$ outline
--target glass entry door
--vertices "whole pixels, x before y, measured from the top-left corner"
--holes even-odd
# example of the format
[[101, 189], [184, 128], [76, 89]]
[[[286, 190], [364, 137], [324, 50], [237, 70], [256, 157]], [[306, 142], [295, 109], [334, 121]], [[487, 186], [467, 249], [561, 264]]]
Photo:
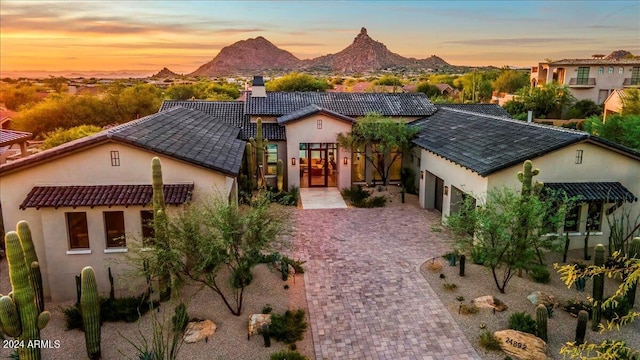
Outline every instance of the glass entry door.
[[320, 187], [337, 186], [337, 169], [336, 165], [337, 147], [335, 143], [300, 143], [300, 187]]

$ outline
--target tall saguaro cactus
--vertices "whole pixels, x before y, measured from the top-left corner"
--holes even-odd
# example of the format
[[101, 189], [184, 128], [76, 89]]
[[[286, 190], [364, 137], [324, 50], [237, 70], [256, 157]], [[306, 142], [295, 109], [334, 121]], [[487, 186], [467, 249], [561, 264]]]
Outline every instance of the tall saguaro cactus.
[[[160, 159], [157, 157], [152, 158], [152, 178], [153, 200], [153, 206], [154, 216], [153, 221], [155, 237], [155, 246], [168, 250], [169, 246], [168, 235], [168, 221], [166, 216], [165, 203], [163, 188], [163, 179]], [[166, 300], [170, 298], [172, 286], [171, 281], [171, 275], [169, 271], [165, 269], [160, 277], [160, 296], [161, 300]]]
[[523, 165], [523, 171], [518, 172], [517, 176], [518, 180], [522, 183], [522, 187], [521, 194], [524, 196], [529, 196], [542, 187], [542, 183], [536, 182], [534, 185], [533, 181], [533, 177], [540, 173], [540, 169], [533, 169], [533, 165], [530, 160], [526, 160]]
[[101, 359], [100, 337], [101, 333], [100, 318], [100, 300], [97, 287], [95, 273], [92, 267], [88, 266], [82, 269], [81, 278], [81, 297], [80, 304], [85, 336], [85, 340], [87, 352], [89, 359]]
[[538, 336], [544, 341], [548, 341], [547, 333], [548, 311], [544, 304], [539, 304], [536, 308], [536, 320]]
[[[46, 326], [50, 318], [50, 313], [46, 311], [39, 311], [36, 301], [36, 296], [30, 280], [30, 267], [26, 260], [21, 240], [17, 232], [11, 231], [5, 235], [5, 245], [12, 291], [12, 296], [1, 296], [0, 301], [0, 324], [4, 333], [10, 336], [15, 337], [26, 344], [40, 339], [40, 330]], [[18, 347], [18, 355], [21, 360], [37, 360], [41, 358], [40, 348], [36, 346]]]
[[268, 140], [264, 138], [263, 134], [262, 119], [258, 117], [256, 124], [256, 138], [250, 138], [249, 140], [252, 145], [255, 149], [256, 162], [257, 168], [257, 184], [258, 188], [262, 188], [265, 184], [264, 173], [264, 152], [267, 146]]
[[[594, 276], [593, 285], [593, 297], [594, 301], [592, 309], [592, 330], [597, 331], [600, 323], [601, 317], [601, 310], [604, 288], [604, 274], [599, 274]], [[604, 259], [605, 249], [602, 244], [598, 244], [594, 250], [594, 265], [600, 267], [604, 267]]]
[[30, 273], [30, 280], [36, 296], [36, 303], [40, 312], [44, 311], [44, 299], [42, 277], [34, 244], [33, 243], [30, 229], [28, 223], [25, 221], [19, 221], [16, 227], [18, 235], [20, 239], [23, 250], [26, 263], [29, 267]]
[[575, 341], [576, 345], [580, 345], [584, 343], [585, 341], [586, 329], [589, 316], [587, 311], [583, 310], [580, 310], [578, 314], [578, 318], [576, 330], [576, 334]]

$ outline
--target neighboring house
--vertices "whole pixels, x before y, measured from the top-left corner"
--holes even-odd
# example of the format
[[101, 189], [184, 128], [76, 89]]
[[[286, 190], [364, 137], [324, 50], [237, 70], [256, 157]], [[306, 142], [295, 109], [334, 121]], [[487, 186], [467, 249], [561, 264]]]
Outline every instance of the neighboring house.
[[491, 103], [496, 104], [500, 106], [504, 106], [504, 104], [508, 102], [516, 99], [517, 95], [513, 94], [495, 91], [493, 91], [492, 94]]
[[640, 59], [622, 59], [618, 60], [596, 59], [564, 59], [551, 62], [542, 62], [537, 66], [531, 68], [530, 79], [532, 86], [540, 86], [554, 81], [561, 85], [567, 85], [574, 97], [578, 100], [591, 100], [601, 105], [614, 90], [640, 86]]
[[547, 188], [565, 190], [569, 196], [582, 196], [585, 202], [570, 213], [568, 219], [575, 220], [575, 225], [565, 227], [561, 232], [568, 232], [573, 240], [572, 248], [581, 246], [576, 239], [585, 237], [587, 222], [591, 231], [590, 244], [607, 243], [610, 231], [602, 213], [616, 211], [618, 202], [627, 201], [633, 204], [633, 219], [640, 211], [637, 200], [640, 189], [640, 153], [582, 132], [480, 114], [469, 111], [441, 107], [435, 114], [411, 123], [423, 129], [414, 143], [419, 147], [413, 152], [419, 163], [419, 200], [422, 207], [440, 211], [444, 222], [447, 216], [458, 211], [461, 202], [467, 196], [474, 196], [479, 203], [489, 190], [504, 186], [520, 190], [521, 184], [516, 177], [526, 159], [532, 160], [535, 167], [540, 169], [540, 174], [533, 179], [543, 182]]
[[439, 90], [441, 94], [442, 95], [446, 97], [457, 97], [459, 94], [459, 90], [452, 87], [451, 85], [447, 84], [435, 84], [435, 85]]
[[[115, 277], [119, 276], [128, 267], [124, 264], [125, 254], [133, 242], [139, 242], [150, 230], [145, 225], [151, 217], [151, 159], [157, 155], [162, 161], [165, 197], [169, 211], [175, 211], [177, 206], [216, 194], [235, 200], [237, 191], [236, 179], [240, 171], [245, 143], [238, 139], [241, 130], [200, 111], [178, 107], [124, 124], [0, 166], [0, 193], [5, 231], [13, 230], [18, 221], [25, 220], [29, 222], [44, 278], [45, 294], [55, 301], [75, 299], [75, 277], [85, 265], [95, 267], [100, 292], [109, 291], [107, 267], [111, 266]], [[129, 287], [119, 281], [119, 286], [125, 289]]]
[[32, 134], [28, 132], [14, 131], [12, 130], [0, 129], [0, 164], [6, 163], [8, 159], [14, 159], [28, 156], [27, 141], [33, 138]]
[[604, 102], [603, 121], [604, 123], [608, 115], [615, 114], [620, 114], [622, 111], [622, 109], [626, 95], [625, 91], [619, 89], [613, 91], [607, 98]]
[[17, 114], [17, 112], [10, 110], [9, 110], [4, 107], [0, 109], [0, 129], [8, 129], [10, 128], [13, 117]]

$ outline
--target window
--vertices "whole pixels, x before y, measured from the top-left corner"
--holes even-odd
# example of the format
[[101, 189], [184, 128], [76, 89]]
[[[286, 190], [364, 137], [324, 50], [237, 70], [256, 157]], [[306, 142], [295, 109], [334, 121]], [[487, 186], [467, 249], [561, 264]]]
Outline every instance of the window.
[[366, 161], [364, 149], [360, 148], [355, 148], [352, 153], [352, 182], [363, 182], [366, 180], [365, 175], [365, 165]]
[[624, 73], [624, 68], [620, 67], [618, 70], [618, 74], [621, 75]]
[[576, 150], [575, 163], [576, 164], [582, 164], [583, 156], [583, 150]]
[[567, 232], [577, 232], [579, 228], [579, 220], [581, 208], [581, 204], [577, 204], [572, 208], [568, 210], [565, 216], [564, 231]]
[[149, 246], [153, 246], [155, 242], [155, 233], [153, 225], [153, 210], [140, 210], [141, 225], [143, 240], [143, 246], [147, 247]]
[[89, 249], [89, 241], [87, 219], [85, 212], [69, 212], [65, 213], [66, 217], [68, 234], [69, 236], [69, 249]]
[[111, 161], [111, 166], [120, 166], [120, 164], [119, 151], [110, 151]]
[[598, 70], [598, 74], [604, 74], [604, 69], [603, 67], [599, 67]]
[[277, 173], [278, 150], [278, 145], [274, 144], [268, 144], [266, 148], [266, 154], [267, 162], [266, 175], [276, 175]]
[[603, 203], [600, 202], [588, 203], [588, 212], [586, 226], [587, 230], [592, 231], [601, 231], [602, 215]]
[[322, 129], [322, 119], [318, 119], [317, 122], [317, 129]]
[[[372, 146], [372, 156], [374, 161], [376, 161], [376, 167], [382, 171], [386, 171], [388, 167], [388, 181], [397, 181], [401, 179], [402, 157], [402, 153], [393, 149], [391, 150], [388, 158], [385, 158], [383, 153], [377, 151], [374, 143]], [[378, 171], [372, 166], [371, 167], [373, 175], [373, 179], [377, 181], [382, 180], [380, 175]], [[390, 165], [390, 163], [394, 158], [395, 156], [395, 160]]]
[[121, 248], [126, 247], [125, 232], [124, 219], [124, 215], [122, 211], [110, 211], [102, 213], [104, 214], [105, 233], [106, 237], [106, 244], [107, 248]]
[[613, 67], [609, 67], [608, 70], [608, 74], [614, 74], [614, 69]]
[[631, 80], [631, 85], [640, 85], [640, 67], [633, 67], [632, 71]]
[[587, 85], [588, 83], [589, 71], [589, 67], [579, 67], [578, 70], [577, 81], [577, 85]]

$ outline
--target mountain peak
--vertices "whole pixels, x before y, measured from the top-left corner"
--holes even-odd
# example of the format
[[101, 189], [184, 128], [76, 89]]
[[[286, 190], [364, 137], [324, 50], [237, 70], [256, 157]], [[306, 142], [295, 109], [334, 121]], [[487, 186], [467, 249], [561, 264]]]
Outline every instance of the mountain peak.
[[367, 35], [367, 29], [364, 27], [362, 27], [360, 31], [360, 34], [358, 35]]

